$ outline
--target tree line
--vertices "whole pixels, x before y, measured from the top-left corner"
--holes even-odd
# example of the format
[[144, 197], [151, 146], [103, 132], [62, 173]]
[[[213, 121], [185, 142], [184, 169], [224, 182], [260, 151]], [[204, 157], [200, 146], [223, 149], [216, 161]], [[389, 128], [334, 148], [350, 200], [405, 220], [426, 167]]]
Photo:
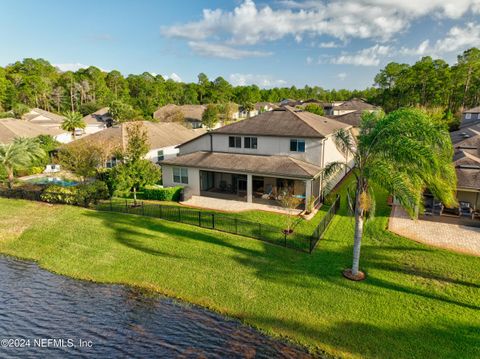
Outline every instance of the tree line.
[[417, 106], [424, 107], [437, 116], [451, 121], [460, 109], [477, 106], [480, 101], [480, 49], [472, 48], [462, 53], [455, 64], [449, 65], [446, 61], [426, 56], [412, 65], [391, 62], [374, 77], [374, 86], [361, 90], [326, 90], [319, 86], [291, 87], [277, 87], [269, 89], [262, 89], [255, 85], [245, 86], [234, 86], [222, 77], [211, 80], [203, 73], [198, 74], [198, 81], [194, 83], [176, 82], [148, 72], [124, 76], [117, 70], [106, 72], [93, 66], [75, 71], [62, 72], [45, 60], [28, 58], [0, 68], [0, 112], [11, 112], [18, 116], [25, 112], [28, 108], [37, 107], [57, 113], [64, 113], [68, 111], [80, 112], [84, 115], [91, 113], [105, 106], [110, 106], [121, 117], [150, 119], [157, 108], [167, 104], [218, 104], [223, 105], [233, 102], [249, 110], [255, 102], [278, 102], [287, 98], [296, 100], [315, 99], [328, 102], [346, 100], [356, 97], [364, 98], [371, 103], [382, 107], [387, 113], [402, 107]]

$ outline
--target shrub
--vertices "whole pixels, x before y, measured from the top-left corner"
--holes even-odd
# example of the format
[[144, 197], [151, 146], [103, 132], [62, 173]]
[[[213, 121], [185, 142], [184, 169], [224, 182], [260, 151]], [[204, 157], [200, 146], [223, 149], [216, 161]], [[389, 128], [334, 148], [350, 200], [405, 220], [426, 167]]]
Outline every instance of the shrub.
[[41, 195], [41, 200], [50, 203], [76, 204], [78, 203], [77, 193], [77, 189], [74, 187], [64, 187], [56, 185], [51, 185], [45, 189]]
[[87, 206], [92, 203], [96, 203], [100, 200], [109, 198], [109, 194], [108, 189], [105, 183], [101, 181], [95, 181], [95, 182], [69, 187], [65, 187], [54, 185], [47, 187], [43, 192], [41, 196], [42, 201], [50, 203], [58, 203]]
[[76, 189], [77, 195], [78, 204], [83, 204], [81, 205], [87, 206], [91, 203], [97, 204], [99, 200], [104, 199], [108, 199], [110, 196], [108, 188], [105, 182], [101, 181], [96, 181], [89, 183], [80, 185], [74, 188]]
[[146, 199], [164, 201], [178, 201], [180, 197], [180, 194], [183, 188], [183, 187], [179, 186], [175, 187], [167, 187], [165, 188], [157, 186], [152, 185], [143, 187], [143, 198]]

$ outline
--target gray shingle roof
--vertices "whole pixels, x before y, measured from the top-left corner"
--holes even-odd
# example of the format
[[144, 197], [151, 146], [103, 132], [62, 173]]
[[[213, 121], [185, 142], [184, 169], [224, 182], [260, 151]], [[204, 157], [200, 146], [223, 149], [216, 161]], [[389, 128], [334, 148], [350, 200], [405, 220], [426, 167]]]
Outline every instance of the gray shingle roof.
[[450, 133], [450, 136], [453, 144], [455, 145], [466, 140], [480, 135], [480, 124], [477, 124], [462, 128], [459, 130]]
[[327, 117], [346, 124], [350, 125], [354, 127], [360, 127], [361, 119], [363, 112], [362, 110], [357, 110], [359, 111], [356, 111], [341, 115], [335, 115], [325, 116]]
[[33, 109], [23, 116], [24, 119], [33, 123], [36, 123], [44, 125], [58, 125], [62, 124], [64, 120], [63, 116], [55, 114], [51, 112], [37, 108], [33, 108]]
[[455, 153], [454, 161], [456, 169], [457, 179], [457, 188], [463, 188], [480, 190], [480, 159], [477, 155], [473, 154], [468, 151], [460, 150]]
[[339, 105], [334, 107], [335, 110], [374, 110], [378, 109], [376, 106], [372, 105], [361, 99], [355, 98], [352, 99], [347, 101], [346, 101]]
[[213, 133], [247, 135], [257, 135], [272, 136], [291, 137], [323, 138], [334, 133], [336, 130], [350, 128], [351, 126], [332, 119], [289, 107], [285, 107], [278, 109], [263, 113], [245, 120], [233, 123], [214, 130]]
[[479, 106], [469, 109], [463, 111], [463, 113], [480, 113], [480, 106]]
[[287, 156], [269, 156], [215, 152], [209, 152], [199, 151], [163, 161], [161, 164], [208, 169], [218, 171], [226, 171], [242, 173], [250, 173], [262, 175], [279, 176], [306, 178], [312, 178], [316, 176], [321, 172], [321, 168], [315, 165]]
[[[149, 145], [150, 149], [162, 148], [177, 145], [199, 136], [200, 132], [185, 128], [185, 127], [175, 123], [156, 123], [148, 121], [141, 121], [147, 133]], [[126, 122], [86, 136], [76, 141], [76, 142], [85, 141], [92, 141], [100, 143], [108, 142], [115, 147], [121, 148], [124, 143], [124, 136], [127, 136], [127, 128], [131, 122]]]

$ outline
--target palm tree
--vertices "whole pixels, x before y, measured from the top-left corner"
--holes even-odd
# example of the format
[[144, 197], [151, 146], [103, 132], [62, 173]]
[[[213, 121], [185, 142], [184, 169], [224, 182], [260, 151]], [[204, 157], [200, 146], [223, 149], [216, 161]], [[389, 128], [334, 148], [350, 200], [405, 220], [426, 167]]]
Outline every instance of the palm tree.
[[77, 112], [73, 111], [69, 111], [64, 114], [65, 118], [61, 126], [62, 130], [68, 131], [72, 133], [73, 140], [75, 140], [75, 133], [76, 129], [83, 129], [87, 126], [81, 114]]
[[359, 269], [360, 251], [365, 217], [374, 213], [375, 200], [372, 189], [372, 185], [382, 188], [393, 194], [411, 217], [415, 217], [422, 205], [423, 192], [428, 189], [447, 206], [455, 205], [456, 174], [452, 162], [453, 150], [448, 131], [444, 126], [434, 122], [423, 112], [417, 109], [400, 109], [387, 115], [368, 113], [363, 114], [359, 136], [355, 137], [343, 129], [334, 134], [337, 147], [344, 154], [353, 159], [349, 165], [344, 162], [331, 162], [324, 168], [324, 178], [330, 179], [346, 167], [355, 177], [354, 188], [350, 189], [349, 201], [350, 209], [354, 214], [355, 222], [353, 258], [352, 268], [344, 271], [344, 277], [355, 280], [362, 280], [365, 276]]
[[34, 139], [22, 138], [16, 138], [11, 144], [0, 144], [0, 164], [4, 169], [7, 174], [8, 183], [9, 189], [13, 186], [15, 170], [21, 169], [29, 166], [34, 160], [42, 158], [47, 154], [45, 152], [41, 147], [38, 141]]

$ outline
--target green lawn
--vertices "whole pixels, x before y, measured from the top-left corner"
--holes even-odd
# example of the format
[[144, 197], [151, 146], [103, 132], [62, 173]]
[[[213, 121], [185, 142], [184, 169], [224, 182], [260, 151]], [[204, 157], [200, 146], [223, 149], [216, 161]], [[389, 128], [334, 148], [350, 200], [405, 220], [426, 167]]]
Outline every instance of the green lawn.
[[434, 249], [402, 238], [385, 231], [389, 209], [385, 204], [385, 195], [378, 194], [377, 219], [368, 224], [362, 250], [361, 268], [369, 275], [365, 282], [351, 282], [344, 279], [340, 272], [351, 263], [353, 222], [342, 209], [312, 255], [301, 253], [253, 240], [181, 224], [143, 217], [95, 211], [69, 206], [58, 206], [15, 200], [0, 199], [0, 252], [37, 260], [41, 266], [55, 272], [83, 279], [137, 285], [192, 302], [238, 318], [271, 334], [283, 336], [305, 345], [337, 356], [379, 358], [480, 358], [480, 258]]

